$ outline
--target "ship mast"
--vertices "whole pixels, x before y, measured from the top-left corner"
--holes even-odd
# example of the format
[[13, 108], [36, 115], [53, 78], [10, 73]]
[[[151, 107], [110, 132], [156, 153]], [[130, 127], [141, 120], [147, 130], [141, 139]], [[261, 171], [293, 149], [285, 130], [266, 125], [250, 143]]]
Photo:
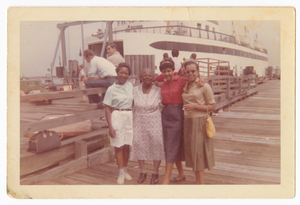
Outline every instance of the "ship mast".
[[241, 45], [238, 33], [236, 31], [235, 25], [233, 20], [232, 22], [232, 25], [233, 35], [236, 39], [236, 42], [240, 45]]

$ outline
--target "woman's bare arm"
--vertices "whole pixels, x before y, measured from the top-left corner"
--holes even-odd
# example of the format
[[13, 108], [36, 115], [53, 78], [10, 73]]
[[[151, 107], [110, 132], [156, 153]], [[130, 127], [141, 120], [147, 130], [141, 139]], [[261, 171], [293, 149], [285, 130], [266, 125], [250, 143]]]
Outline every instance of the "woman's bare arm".
[[105, 108], [105, 113], [107, 124], [108, 124], [109, 132], [110, 137], [115, 138], [116, 136], [115, 130], [113, 129], [111, 119], [111, 114], [114, 109], [111, 107], [106, 105]]
[[207, 112], [208, 109], [208, 112], [213, 111], [217, 108], [216, 107], [215, 102], [214, 104], [204, 105], [192, 104], [188, 104], [184, 105], [184, 109], [187, 111], [198, 110], [203, 112]]

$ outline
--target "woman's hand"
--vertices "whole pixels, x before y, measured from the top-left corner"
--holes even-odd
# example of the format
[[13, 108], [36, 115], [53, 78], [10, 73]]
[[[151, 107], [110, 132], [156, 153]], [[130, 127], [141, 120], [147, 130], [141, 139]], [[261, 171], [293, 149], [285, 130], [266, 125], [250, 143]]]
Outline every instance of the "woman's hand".
[[109, 127], [109, 134], [111, 138], [115, 138], [116, 136], [115, 130], [111, 127], [110, 129]]
[[105, 106], [105, 115], [109, 130], [109, 134], [111, 138], [115, 138], [116, 136], [115, 130], [113, 129], [111, 119], [111, 115], [112, 111], [116, 108], [113, 108], [109, 106]]
[[198, 87], [202, 87], [206, 81], [205, 78], [201, 77], [200, 78], [197, 84]]
[[187, 111], [194, 110], [195, 108], [195, 104], [186, 104], [185, 106], [184, 104], [184, 109]]
[[157, 81], [153, 82], [153, 83], [155, 86], [160, 87], [162, 83], [160, 83]]

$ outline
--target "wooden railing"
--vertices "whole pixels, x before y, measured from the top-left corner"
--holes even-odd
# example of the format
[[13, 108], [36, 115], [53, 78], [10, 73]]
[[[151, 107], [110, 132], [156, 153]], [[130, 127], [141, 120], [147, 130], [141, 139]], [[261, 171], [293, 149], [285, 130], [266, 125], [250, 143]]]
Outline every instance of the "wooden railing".
[[213, 90], [216, 103], [216, 109], [219, 109], [227, 106], [234, 102], [244, 98], [250, 95], [257, 93], [258, 91], [257, 87], [258, 83], [258, 78], [254, 75], [250, 75], [242, 77], [223, 76], [211, 77], [207, 77], [206, 80]]

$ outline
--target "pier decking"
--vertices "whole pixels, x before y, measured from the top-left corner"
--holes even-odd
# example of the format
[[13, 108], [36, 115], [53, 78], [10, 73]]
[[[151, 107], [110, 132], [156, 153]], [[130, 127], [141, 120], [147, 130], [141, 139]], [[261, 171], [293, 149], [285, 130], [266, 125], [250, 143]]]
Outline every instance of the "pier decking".
[[[212, 171], [205, 171], [205, 184], [280, 184], [280, 80], [272, 80], [258, 86], [258, 94], [250, 96], [235, 103], [212, 117], [217, 131], [214, 141], [215, 159], [216, 165]], [[66, 175], [44, 180], [33, 184], [54, 185], [115, 185], [117, 180], [118, 170], [116, 163], [111, 156], [109, 161], [102, 164], [98, 164], [81, 169]], [[55, 114], [59, 114], [78, 113], [84, 110], [94, 110], [96, 106], [85, 103], [79, 103], [79, 98], [73, 98], [55, 101], [50, 105], [37, 106], [33, 104], [25, 103], [21, 107], [21, 124], [36, 121], [48, 113]], [[137, 181], [140, 171], [137, 161], [130, 161], [128, 165], [129, 172], [134, 179], [131, 181], [126, 181], [125, 184], [133, 184], [137, 185]], [[190, 168], [184, 167], [187, 180], [176, 184], [194, 184], [194, 174]], [[31, 154], [26, 151], [26, 146], [28, 142], [28, 138], [21, 137], [21, 158]], [[143, 183], [148, 185], [151, 177], [152, 162], [147, 160], [146, 167], [148, 174], [147, 180]], [[106, 123], [98, 119], [94, 119], [93, 130], [98, 129]], [[161, 183], [165, 169], [165, 163], [162, 162], [159, 173], [160, 175], [159, 183]], [[176, 176], [177, 171], [174, 165], [172, 176]], [[96, 111], [101, 114], [102, 111]], [[80, 164], [73, 166], [80, 166]]]

